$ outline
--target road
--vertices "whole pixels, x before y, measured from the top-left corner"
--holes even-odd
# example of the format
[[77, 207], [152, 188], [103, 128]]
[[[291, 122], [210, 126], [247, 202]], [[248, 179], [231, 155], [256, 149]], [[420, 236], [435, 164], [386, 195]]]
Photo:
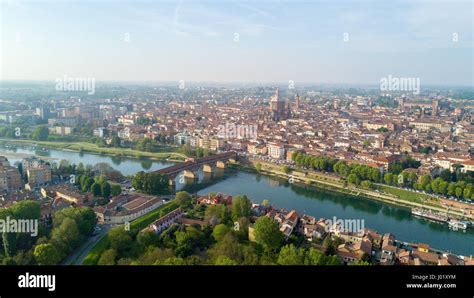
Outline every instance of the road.
[[84, 259], [92, 248], [94, 247], [96, 243], [102, 239], [105, 236], [112, 226], [113, 225], [107, 224], [97, 224], [102, 230], [96, 235], [89, 237], [85, 243], [78, 248], [62, 262], [62, 265], [81, 265]]

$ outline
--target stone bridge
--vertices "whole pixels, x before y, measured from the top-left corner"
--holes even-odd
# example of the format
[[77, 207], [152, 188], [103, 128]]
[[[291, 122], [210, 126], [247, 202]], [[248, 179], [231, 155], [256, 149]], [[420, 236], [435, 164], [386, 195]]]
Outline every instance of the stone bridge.
[[184, 177], [193, 178], [197, 178], [197, 174], [195, 172], [202, 167], [204, 172], [212, 172], [215, 167], [224, 169], [227, 162], [236, 162], [237, 154], [234, 150], [229, 152], [225, 152], [198, 159], [189, 159], [182, 163], [165, 168], [159, 170], [154, 172], [166, 175], [169, 179], [170, 185], [174, 185], [176, 177], [182, 172], [184, 172]]

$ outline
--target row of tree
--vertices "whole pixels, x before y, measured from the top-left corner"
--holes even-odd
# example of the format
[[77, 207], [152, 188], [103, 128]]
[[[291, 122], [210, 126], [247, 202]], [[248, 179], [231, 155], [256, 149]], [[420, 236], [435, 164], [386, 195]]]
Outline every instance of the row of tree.
[[466, 181], [471, 181], [468, 175], [454, 174], [447, 170], [442, 172], [437, 178], [427, 174], [419, 177], [417, 174], [411, 171], [405, 171], [405, 169], [419, 167], [419, 162], [409, 157], [394, 163], [390, 166], [388, 172], [382, 175], [379, 169], [365, 165], [355, 163], [348, 165], [345, 161], [323, 156], [314, 156], [298, 152], [293, 154], [292, 158], [296, 165], [329, 172], [333, 172], [339, 176], [346, 179], [349, 183], [362, 186], [367, 189], [374, 188], [374, 183], [382, 183], [393, 186], [405, 187], [436, 194], [447, 196], [455, 196], [459, 198], [474, 199], [473, 187], [473, 183]]

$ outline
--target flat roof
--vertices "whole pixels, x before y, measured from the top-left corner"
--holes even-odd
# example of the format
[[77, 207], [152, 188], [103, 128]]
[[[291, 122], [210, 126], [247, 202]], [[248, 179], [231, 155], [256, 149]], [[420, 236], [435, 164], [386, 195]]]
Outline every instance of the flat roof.
[[135, 199], [134, 199], [127, 203], [122, 206], [124, 208], [128, 210], [132, 210], [135, 209], [144, 204], [147, 202], [148, 202], [148, 200], [147, 198], [139, 197]]

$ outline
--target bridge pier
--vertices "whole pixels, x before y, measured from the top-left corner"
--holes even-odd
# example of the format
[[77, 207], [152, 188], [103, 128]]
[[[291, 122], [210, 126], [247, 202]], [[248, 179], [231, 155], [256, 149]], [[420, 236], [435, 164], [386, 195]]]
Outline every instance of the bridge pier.
[[214, 172], [213, 171], [212, 166], [211, 166], [207, 164], [206, 164], [204, 165], [203, 166], [203, 172], [210, 173]]
[[196, 175], [193, 171], [189, 170], [185, 170], [184, 173], [184, 177], [193, 179], [197, 179], [198, 178], [197, 173]]

